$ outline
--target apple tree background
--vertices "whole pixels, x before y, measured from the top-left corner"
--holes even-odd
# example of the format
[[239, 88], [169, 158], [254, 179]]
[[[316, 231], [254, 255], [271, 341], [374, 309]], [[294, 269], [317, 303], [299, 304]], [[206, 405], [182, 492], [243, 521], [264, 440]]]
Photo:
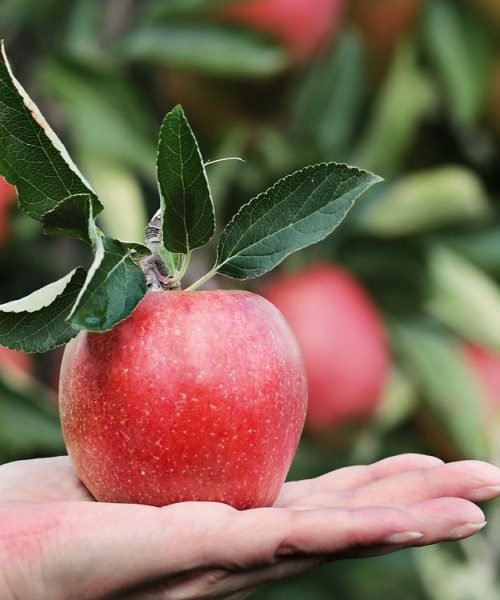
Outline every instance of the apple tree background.
[[[281, 274], [304, 273], [325, 262], [350, 273], [370, 297], [382, 319], [390, 345], [391, 367], [375, 413], [348, 423], [329, 423], [321, 432], [306, 430], [289, 477], [308, 478], [345, 465], [370, 462], [401, 452], [425, 452], [450, 460], [475, 457], [500, 464], [500, 0], [329, 0], [335, 6], [322, 47], [312, 53], [309, 20], [301, 22], [299, 51], [272, 29], [223, 17], [224, 11], [255, 0], [0, 0], [0, 33], [17, 76], [63, 140], [106, 205], [100, 225], [110, 235], [139, 242], [158, 204], [154, 169], [157, 131], [165, 113], [181, 102], [209, 160], [240, 157], [210, 165], [209, 175], [219, 213], [227, 219], [247, 200], [284, 175], [307, 164], [334, 160], [370, 169], [386, 179], [364, 196], [333, 237], [286, 260], [281, 267]], [[383, 558], [338, 562], [300, 578], [271, 585], [255, 595], [255, 599], [372, 600], [401, 596], [409, 600], [493, 600], [500, 597], [500, 505], [487, 508], [488, 527], [482, 534], [464, 542], [403, 552]], [[0, 349], [0, 462], [64, 453], [57, 413], [57, 388], [61, 349], [36, 357]], [[52, 281], [92, 257], [71, 240], [44, 237], [38, 224], [16, 209], [13, 191], [0, 181], [0, 303], [16, 299]], [[193, 281], [211, 266], [212, 247], [192, 265]], [[284, 23], [298, 0], [279, 0]], [[280, 273], [246, 287], [257, 292]], [[358, 363], [350, 377], [362, 377], [364, 364]]]

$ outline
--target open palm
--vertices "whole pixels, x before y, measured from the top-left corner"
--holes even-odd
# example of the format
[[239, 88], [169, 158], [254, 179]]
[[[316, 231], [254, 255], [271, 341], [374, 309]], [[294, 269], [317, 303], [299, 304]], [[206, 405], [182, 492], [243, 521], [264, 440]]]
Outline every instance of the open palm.
[[17, 462], [0, 467], [0, 587], [3, 599], [95, 600], [105, 598], [182, 600], [193, 599], [245, 598], [257, 587], [267, 582], [300, 573], [326, 561], [340, 558], [384, 554], [404, 547], [428, 544], [470, 536], [484, 526], [484, 514], [474, 503], [500, 497], [500, 470], [491, 465], [475, 461], [444, 464], [436, 458], [418, 455], [401, 455], [372, 465], [345, 468], [315, 479], [285, 484], [275, 506], [239, 512], [224, 504], [197, 502], [180, 503], [162, 508], [137, 505], [96, 503], [80, 482], [67, 457]]

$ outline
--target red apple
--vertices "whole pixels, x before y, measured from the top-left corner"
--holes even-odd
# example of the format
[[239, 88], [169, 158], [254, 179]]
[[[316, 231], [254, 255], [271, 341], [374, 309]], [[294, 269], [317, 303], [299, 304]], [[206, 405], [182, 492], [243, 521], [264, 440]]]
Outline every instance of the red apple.
[[0, 373], [5, 375], [14, 382], [21, 382], [25, 381], [27, 376], [32, 376], [34, 369], [31, 356], [22, 352], [11, 350], [0, 345]]
[[466, 360], [475, 375], [485, 399], [487, 403], [485, 407], [488, 415], [500, 415], [500, 353], [488, 348], [467, 343], [463, 345], [462, 350]]
[[160, 506], [182, 501], [197, 500], [225, 502], [239, 509], [271, 505], [277, 497], [296, 450], [305, 419], [307, 392], [306, 376], [297, 342], [280, 312], [262, 297], [243, 291], [149, 292], [133, 314], [111, 331], [103, 334], [81, 333], [67, 346], [61, 370], [60, 393], [61, 420], [68, 451], [82, 480], [94, 496], [101, 501], [150, 504]]
[[222, 8], [218, 13], [226, 20], [245, 25], [269, 35], [283, 43], [290, 53], [292, 58], [300, 62], [305, 62], [311, 59], [327, 45], [339, 27], [344, 4], [344, 0], [240, 0]]
[[9, 235], [10, 223], [10, 211], [16, 200], [16, 188], [9, 184], [0, 176], [0, 244], [4, 243]]
[[399, 41], [413, 29], [422, 10], [423, 6], [422, 0], [352, 0], [350, 4], [352, 20], [364, 39], [369, 51], [369, 57], [376, 72], [375, 75], [379, 75], [387, 66]]
[[309, 404], [306, 423], [310, 429], [321, 430], [370, 417], [379, 404], [390, 366], [390, 354], [382, 320], [376, 308], [367, 293], [354, 277], [338, 267], [325, 264], [320, 264], [291, 275], [278, 277], [263, 290], [263, 294], [283, 313], [293, 329], [303, 353], [309, 384]]

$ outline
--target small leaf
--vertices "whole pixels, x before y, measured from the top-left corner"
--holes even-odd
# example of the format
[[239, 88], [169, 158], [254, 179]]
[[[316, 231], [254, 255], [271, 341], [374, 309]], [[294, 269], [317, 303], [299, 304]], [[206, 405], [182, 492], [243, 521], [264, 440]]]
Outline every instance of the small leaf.
[[146, 293], [146, 283], [143, 271], [134, 261], [137, 257], [137, 253], [142, 254], [143, 245], [137, 244], [129, 244], [105, 236], [99, 232], [96, 241], [96, 254], [94, 262], [68, 319], [73, 328], [97, 332], [103, 332], [111, 329], [117, 324], [129, 316]]
[[[0, 172], [11, 183], [17, 187], [21, 209], [37, 220], [42, 220], [46, 213], [52, 211], [62, 202], [71, 196], [91, 196], [93, 203], [93, 212], [96, 216], [102, 208], [93, 191], [70, 158], [64, 146], [46, 122], [39, 110], [13, 75], [2, 42], [0, 62]], [[81, 212], [85, 214], [87, 203], [82, 201]], [[77, 220], [80, 224], [85, 220], [83, 216]]]
[[181, 107], [177, 106], [166, 116], [161, 129], [157, 165], [159, 185], [162, 199], [162, 222], [163, 244], [169, 252], [186, 254], [208, 242], [215, 232], [215, 220], [214, 209], [204, 164], [197, 142]]
[[66, 320], [75, 301], [84, 283], [86, 274], [85, 269], [77, 268], [66, 276], [20, 300], [10, 302], [0, 306], [0, 344], [15, 350], [21, 350], [27, 352], [44, 352], [66, 343], [79, 332], [69, 325]]
[[140, 61], [224, 76], [249, 77], [270, 76], [280, 72], [287, 68], [289, 61], [285, 51], [265, 36], [229, 25], [222, 25], [214, 23], [178, 22], [174, 21], [160, 25], [140, 27], [136, 29], [120, 44], [119, 51], [126, 59]]
[[271, 270], [291, 253], [322, 240], [339, 225], [359, 195], [381, 179], [375, 175], [343, 164], [326, 163], [305, 168], [281, 180], [268, 190], [244, 205], [224, 230], [219, 241], [217, 262], [214, 271], [238, 279], [257, 277]]
[[175, 276], [179, 268], [181, 263], [182, 255], [180, 254], [171, 253], [161, 246], [158, 250], [160, 256], [167, 268], [169, 273], [173, 276]]
[[93, 224], [92, 207], [92, 199], [90, 195], [86, 194], [77, 194], [69, 197], [65, 199], [52, 210], [46, 213], [42, 218], [42, 222], [44, 226], [44, 233], [48, 235], [65, 235], [75, 237], [92, 245], [93, 241], [89, 231], [89, 224]]

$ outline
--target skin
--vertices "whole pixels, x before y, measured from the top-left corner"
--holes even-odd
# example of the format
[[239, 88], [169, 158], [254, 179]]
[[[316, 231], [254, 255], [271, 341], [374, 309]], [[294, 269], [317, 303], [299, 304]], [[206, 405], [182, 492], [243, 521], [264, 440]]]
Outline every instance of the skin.
[[262, 292], [284, 315], [298, 339], [304, 357], [309, 385], [307, 425], [310, 430], [327, 429], [347, 422], [365, 419], [372, 415], [380, 402], [390, 366], [390, 354], [382, 319], [375, 305], [359, 282], [343, 269], [327, 264], [318, 264], [303, 271], [275, 278]]
[[67, 457], [10, 463], [0, 467], [0, 585], [3, 600], [46, 598], [53, 600], [103, 600], [115, 598], [141, 600], [189, 600], [242, 599], [267, 582], [298, 574], [325, 562], [350, 557], [376, 556], [409, 547], [465, 538], [477, 532], [484, 524], [484, 514], [474, 503], [497, 498], [500, 494], [500, 470], [491, 465], [473, 461], [445, 464], [436, 458], [419, 455], [403, 455], [384, 460], [373, 465], [344, 468], [315, 479], [285, 484], [274, 506], [240, 512], [226, 505], [214, 503], [182, 503], [162, 508], [137, 505], [96, 503], [78, 479]]

